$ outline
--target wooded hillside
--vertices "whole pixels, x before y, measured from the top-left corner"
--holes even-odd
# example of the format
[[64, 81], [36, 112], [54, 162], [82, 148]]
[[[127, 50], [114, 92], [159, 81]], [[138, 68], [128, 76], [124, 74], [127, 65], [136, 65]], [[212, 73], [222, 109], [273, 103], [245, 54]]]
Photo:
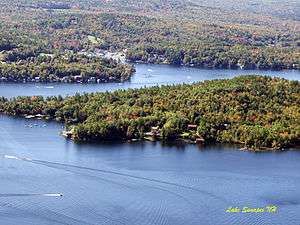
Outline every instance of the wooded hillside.
[[127, 48], [127, 60], [132, 61], [140, 61], [150, 63], [161, 63], [216, 68], [236, 68], [281, 69], [300, 69], [300, 35], [299, 6], [297, 2], [288, 0], [282, 1], [234, 1], [230, 0], [222, 1], [216, 0], [212, 1], [190, 0], [182, 1], [172, 0], [157, 0], [145, 1], [117, 0], [113, 1], [97, 0], [40, 1], [36, 0], [3, 0], [0, 4], [0, 60], [5, 61], [7, 55], [22, 51], [31, 53], [34, 58], [39, 53], [64, 54], [67, 50], [75, 54], [79, 52], [93, 53], [97, 50], [107, 50], [113, 52], [120, 52]]

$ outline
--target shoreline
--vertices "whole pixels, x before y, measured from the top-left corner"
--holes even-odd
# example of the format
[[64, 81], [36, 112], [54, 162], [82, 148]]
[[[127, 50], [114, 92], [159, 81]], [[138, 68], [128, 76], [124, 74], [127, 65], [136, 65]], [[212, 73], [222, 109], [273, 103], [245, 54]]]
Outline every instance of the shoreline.
[[[292, 147], [300, 142], [296, 132], [298, 117], [295, 110], [292, 119], [277, 119], [279, 114], [268, 114], [269, 111], [288, 112], [283, 115], [291, 117], [287, 110], [291, 107], [296, 110], [299, 106], [291, 93], [298, 93], [299, 81], [288, 81], [283, 79], [258, 76], [241, 76], [234, 78], [201, 82], [192, 84], [134, 89], [123, 91], [110, 92], [71, 96], [65, 98], [49, 97], [45, 100], [42, 96], [28, 97], [21, 97], [10, 100], [2, 98], [0, 103], [1, 107], [0, 113], [33, 119], [46, 119], [65, 123], [67, 127], [65, 136], [76, 141], [88, 143], [119, 140], [136, 142], [144, 139], [173, 140], [181, 139], [191, 144], [226, 143], [243, 145], [242, 150], [253, 151], [279, 151], [284, 148]], [[281, 90], [282, 86], [290, 88], [290, 92], [284, 92], [281, 99], [273, 97], [277, 89]], [[240, 114], [237, 110], [242, 107], [247, 108], [251, 113]], [[258, 102], [266, 112], [261, 114], [257, 109]], [[265, 88], [270, 84], [275, 85], [275, 89]], [[268, 107], [271, 102], [278, 107]], [[285, 101], [280, 106], [277, 101]], [[176, 102], [172, 100], [176, 94]], [[265, 94], [263, 98], [260, 93]]]
[[132, 64], [136, 64], [155, 65], [165, 65], [177, 67], [198, 68], [197, 69], [217, 70], [241, 70], [245, 71], [249, 70], [266, 71], [283, 71], [288, 70], [299, 71], [300, 73], [300, 68], [288, 68], [286, 67], [278, 69], [266, 68], [248, 67], [244, 67], [237, 65], [233, 67], [230, 68], [226, 67], [213, 67], [201, 65], [187, 64], [175, 64], [163, 62], [150, 62], [138, 60], [134, 60], [126, 59], [126, 63]]
[[0, 80], [0, 84], [98, 84], [115, 83], [123, 83], [128, 82], [131, 78], [133, 74], [128, 79], [122, 80], [112, 80], [108, 81], [108, 80], [98, 82], [84, 81], [76, 81], [66, 82], [61, 80], [55, 81], [25, 81], [27, 82], [21, 81], [6, 81]]
[[228, 68], [226, 67], [222, 68], [216, 67], [194, 66], [188, 65], [190, 64], [184, 65], [177, 65], [169, 63], [162, 63], [156, 62], [152, 63], [139, 61], [127, 61], [131, 66], [132, 64], [134, 69], [128, 78], [124, 79], [120, 79], [118, 80], [113, 78], [103, 79], [96, 79], [96, 77], [91, 77], [83, 79], [76, 76], [68, 76], [61, 78], [56, 78], [52, 80], [46, 80], [38, 79], [34, 78], [26, 80], [21, 80], [3, 77], [2, 78], [0, 74], [0, 84], [96, 84], [119, 83], [125, 83], [129, 81], [136, 72], [136, 69], [134, 65], [162, 65], [180, 68], [190, 68], [201, 69], [210, 71], [215, 70], [227, 70], [242, 71], [273, 72], [294, 71], [300, 73], [299, 69], [288, 68], [278, 69], [271, 69], [249, 68], [238, 68], [240, 67], [232, 68]]
[[237, 147], [238, 150], [241, 151], [257, 153], [262, 152], [260, 153], [267, 152], [281, 152], [288, 151], [295, 148], [300, 150], [300, 146], [298, 145], [293, 145], [283, 148], [276, 148], [264, 147], [256, 148], [243, 146], [243, 144], [242, 143], [234, 142], [209, 142], [197, 143], [197, 142], [190, 139], [176, 138], [167, 140], [160, 138], [154, 138], [145, 136], [145, 137], [138, 139], [127, 139], [105, 140], [91, 141], [75, 140], [72, 136], [72, 132], [70, 131], [64, 131], [64, 130], [60, 132], [60, 136], [64, 137], [67, 140], [71, 140], [73, 143], [78, 144], [94, 144], [113, 143], [117, 142], [122, 143], [137, 143], [152, 142], [156, 142], [170, 144], [180, 143], [188, 145], [196, 145], [202, 148], [203, 147], [211, 146], [216, 145], [231, 145]]
[[[163, 139], [162, 137], [158, 137], [147, 135], [141, 138], [127, 138], [129, 139], [124, 138], [107, 140], [77, 140], [73, 137], [74, 131], [70, 130], [60, 130], [59, 135], [63, 137], [67, 140], [71, 140], [73, 143], [82, 144], [91, 144], [112, 143], [116, 142], [125, 143], [130, 143], [157, 142], [170, 144], [175, 143], [183, 143], [189, 145], [197, 145], [203, 147], [213, 145], [232, 145], [238, 147], [238, 150], [242, 151], [251, 152], [279, 152], [288, 151], [291, 149], [295, 148], [300, 150], [300, 145], [297, 144], [279, 148], [263, 147], [254, 148], [245, 146], [244, 143], [238, 142], [226, 142], [210, 141], [206, 141], [203, 139], [199, 141], [191, 139], [179, 137], [175, 137], [171, 139]], [[66, 122], [58, 121], [54, 118], [50, 118], [44, 115], [14, 115], [13, 117], [26, 119], [27, 120], [38, 121], [42, 120], [50, 122], [53, 122], [66, 125]], [[10, 117], [12, 116], [8, 114], [4, 113], [0, 113], [1, 114]]]

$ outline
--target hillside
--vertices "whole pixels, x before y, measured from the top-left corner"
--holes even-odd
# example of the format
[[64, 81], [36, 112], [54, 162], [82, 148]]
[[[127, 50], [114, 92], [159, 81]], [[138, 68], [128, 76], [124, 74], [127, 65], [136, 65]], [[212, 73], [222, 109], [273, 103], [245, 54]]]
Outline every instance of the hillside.
[[300, 26], [298, 9], [299, 4], [290, 0], [276, 2], [241, 1], [237, 4], [230, 0], [226, 0], [226, 4], [218, 0], [208, 3], [199, 0], [173, 1], [169, 0], [133, 1], [129, 0], [103, 1], [93, 0], [43, 1], [35, 0], [11, 1], [5, 0], [1, 2], [0, 17], [2, 22], [0, 26], [0, 61], [8, 54], [17, 54], [24, 49], [31, 52], [32, 57], [37, 57], [40, 53], [54, 54], [62, 54], [66, 52], [92, 54], [98, 51], [120, 52], [127, 49], [127, 61], [139, 61], [149, 63], [160, 63], [215, 68], [276, 69], [300, 69]]

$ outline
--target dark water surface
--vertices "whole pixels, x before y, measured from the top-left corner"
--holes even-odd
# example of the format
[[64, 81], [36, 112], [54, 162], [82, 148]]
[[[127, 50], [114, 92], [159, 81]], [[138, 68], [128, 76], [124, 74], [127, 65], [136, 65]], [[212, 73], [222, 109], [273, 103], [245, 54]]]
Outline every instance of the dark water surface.
[[111, 91], [119, 89], [138, 88], [148, 86], [162, 85], [184, 83], [191, 83], [199, 81], [216, 79], [231, 78], [238, 75], [255, 74], [280, 77], [291, 80], [300, 80], [300, 71], [294, 70], [273, 71], [249, 70], [232, 70], [224, 69], [214, 70], [183, 67], [178, 67], [166, 65], [136, 64], [136, 72], [133, 76], [130, 81], [123, 83], [90, 84], [66, 84], [56, 83], [40, 84], [42, 83], [14, 84], [0, 83], [0, 96], [10, 97], [17, 96], [26, 95], [30, 96], [35, 95], [39, 95], [48, 96], [61, 94], [62, 95], [74, 95], [75, 93], [92, 92], [98, 92]]
[[[216, 145], [203, 148], [194, 145], [151, 143], [153, 142], [133, 143], [116, 143], [92, 145], [75, 144], [59, 136], [63, 125], [57, 123], [0, 116], [0, 225], [39, 225], [50, 224], [83, 225], [87, 224], [128, 225], [183, 225], [222, 225], [242, 224], [257, 225], [295, 225], [300, 224], [300, 151], [294, 150], [278, 153], [254, 153], [238, 151], [237, 147]], [[214, 78], [231, 77], [229, 71], [210, 71], [182, 68], [176, 68], [169, 70], [167, 66], [157, 66], [139, 65], [137, 74], [132, 81], [140, 84], [124, 84], [124, 88], [159, 82], [168, 82], [174, 78], [176, 82], [181, 82], [181, 76], [191, 81]], [[118, 88], [119, 84], [95, 85], [54, 85], [54, 88], [37, 88], [33, 85], [12, 85], [0, 85], [0, 95], [9, 96], [39, 94], [49, 95], [58, 94], [71, 94], [79, 90], [84, 91], [108, 90]], [[225, 213], [227, 207], [263, 207], [275, 204], [278, 208], [277, 213]], [[299, 73], [288, 70], [286, 77], [292, 79], [298, 79]], [[150, 78], [142, 78], [144, 73], [154, 73]], [[158, 79], [159, 67], [164, 75]]]

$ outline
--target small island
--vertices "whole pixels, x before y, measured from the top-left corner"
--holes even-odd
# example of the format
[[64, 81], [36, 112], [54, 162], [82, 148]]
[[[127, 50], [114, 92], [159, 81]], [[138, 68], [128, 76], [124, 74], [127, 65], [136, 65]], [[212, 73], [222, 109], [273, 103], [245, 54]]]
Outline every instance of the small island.
[[289, 81], [284, 79], [250, 75], [230, 79], [206, 81], [189, 85], [187, 84], [137, 89], [121, 90], [110, 93], [97, 93], [78, 95], [64, 98], [60, 96], [44, 98], [40, 96], [26, 97], [19, 97], [9, 100], [1, 97], [0, 104], [0, 112], [5, 114], [30, 118], [42, 118], [66, 123], [67, 130], [63, 134], [77, 142], [95, 142], [119, 140], [174, 140], [181, 139], [191, 143], [203, 144], [208, 143], [236, 143], [248, 150], [279, 150], [298, 145], [300, 141], [300, 81]]

